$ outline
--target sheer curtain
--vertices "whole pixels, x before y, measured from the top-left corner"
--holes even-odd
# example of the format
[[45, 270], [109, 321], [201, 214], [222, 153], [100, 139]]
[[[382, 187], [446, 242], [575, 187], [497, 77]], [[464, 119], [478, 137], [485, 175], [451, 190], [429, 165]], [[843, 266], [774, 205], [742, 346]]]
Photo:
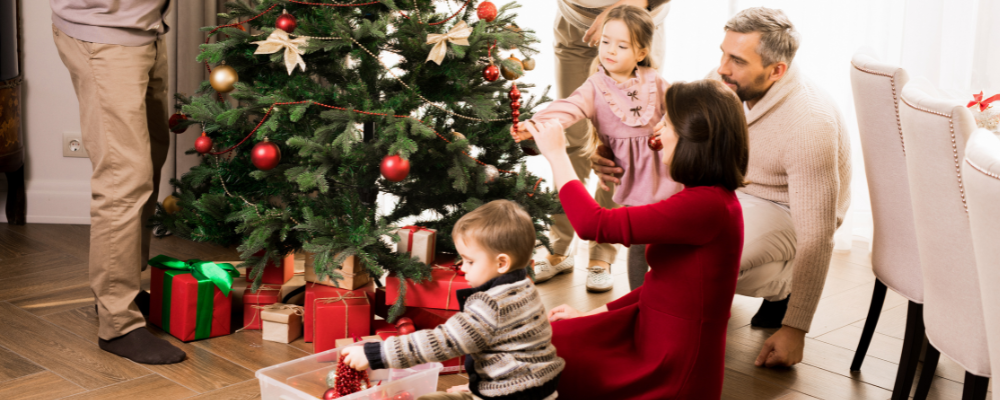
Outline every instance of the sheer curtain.
[[[958, 99], [971, 99], [971, 93], [984, 90], [988, 93], [1000, 92], [1000, 25], [1000, 20], [1000, 0], [844, 0], [832, 2], [789, 0], [674, 0], [664, 26], [667, 40], [666, 60], [660, 72], [669, 82], [699, 80], [718, 65], [724, 24], [735, 13], [746, 8], [760, 6], [782, 9], [802, 34], [802, 42], [795, 60], [802, 68], [803, 72], [832, 96], [844, 117], [851, 134], [853, 165], [851, 206], [846, 219], [836, 236], [837, 250], [850, 250], [853, 240], [871, 241], [871, 211], [849, 77], [850, 60], [855, 51], [864, 45], [873, 48], [884, 61], [898, 64], [908, 69], [911, 76], [924, 76]], [[537, 70], [526, 73], [525, 81], [545, 86], [554, 83], [552, 56], [552, 22], [555, 16], [554, 0], [531, 7], [533, 12], [521, 14], [522, 26], [535, 30], [542, 41]], [[551, 177], [547, 163], [538, 156], [529, 161], [529, 169], [544, 177]]]

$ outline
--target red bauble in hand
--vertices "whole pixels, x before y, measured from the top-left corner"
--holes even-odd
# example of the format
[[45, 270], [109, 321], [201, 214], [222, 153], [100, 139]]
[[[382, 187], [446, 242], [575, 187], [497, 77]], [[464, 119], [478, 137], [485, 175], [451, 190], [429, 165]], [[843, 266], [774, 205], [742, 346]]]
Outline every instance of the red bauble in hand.
[[380, 171], [383, 177], [388, 180], [394, 182], [399, 182], [405, 179], [408, 175], [410, 168], [410, 164], [408, 160], [403, 159], [397, 155], [390, 155], [383, 159], [380, 166]]
[[169, 118], [168, 123], [169, 128], [172, 132], [177, 133], [182, 133], [187, 130], [188, 126], [181, 128], [177, 126], [181, 123], [189, 118], [187, 116], [181, 113], [175, 113]]
[[496, 6], [492, 3], [488, 1], [485, 1], [478, 6], [477, 11], [477, 15], [479, 19], [485, 20], [488, 22], [492, 22], [497, 16], [498, 12]]
[[495, 65], [491, 64], [484, 69], [483, 74], [484, 79], [491, 82], [498, 80], [500, 75], [500, 69]]
[[663, 145], [659, 137], [657, 136], [653, 136], [651, 135], [648, 139], [648, 147], [654, 151], [659, 151], [663, 149]]
[[280, 149], [277, 145], [265, 138], [265, 140], [255, 145], [251, 153], [251, 160], [258, 169], [266, 171], [274, 168], [279, 164], [281, 157]]
[[195, 144], [195, 150], [201, 154], [205, 154], [211, 151], [213, 144], [212, 139], [207, 136], [204, 131], [201, 136], [196, 139]]
[[278, 17], [275, 24], [276, 28], [280, 29], [288, 33], [292, 33], [297, 27], [297, 20], [292, 14], [288, 14], [286, 10], [283, 14]]

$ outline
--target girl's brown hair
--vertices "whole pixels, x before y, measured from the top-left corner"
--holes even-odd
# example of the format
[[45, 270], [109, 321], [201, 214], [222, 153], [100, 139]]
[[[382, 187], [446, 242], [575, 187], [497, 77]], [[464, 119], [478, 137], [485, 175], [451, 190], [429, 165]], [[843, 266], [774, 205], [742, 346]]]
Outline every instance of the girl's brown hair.
[[723, 186], [731, 191], [744, 186], [748, 162], [748, 129], [743, 107], [736, 95], [719, 81], [706, 79], [687, 83], [675, 83], [667, 90], [665, 98], [667, 113], [678, 139], [670, 166], [670, 173], [673, 180], [688, 187], [703, 186]]

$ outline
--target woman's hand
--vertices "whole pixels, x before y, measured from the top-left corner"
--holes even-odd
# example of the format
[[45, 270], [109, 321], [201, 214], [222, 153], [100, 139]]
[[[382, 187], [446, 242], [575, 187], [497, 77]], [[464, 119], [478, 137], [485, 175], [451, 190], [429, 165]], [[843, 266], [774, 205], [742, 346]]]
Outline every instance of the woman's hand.
[[363, 346], [351, 346], [341, 350], [341, 355], [345, 356], [344, 363], [358, 371], [366, 371], [369, 367], [369, 362], [365, 354]]
[[581, 316], [581, 314], [578, 310], [568, 305], [565, 304], [558, 306], [549, 311], [548, 316], [549, 321], [553, 322], [561, 320], [572, 319]]
[[533, 139], [533, 137], [526, 127], [526, 126], [534, 124], [530, 120], [528, 121], [521, 122], [511, 127], [511, 134], [516, 144], [520, 142], [520, 141]]
[[565, 136], [562, 125], [556, 119], [538, 124], [524, 124], [527, 130], [534, 138], [540, 152], [547, 158], [566, 153], [566, 145]]

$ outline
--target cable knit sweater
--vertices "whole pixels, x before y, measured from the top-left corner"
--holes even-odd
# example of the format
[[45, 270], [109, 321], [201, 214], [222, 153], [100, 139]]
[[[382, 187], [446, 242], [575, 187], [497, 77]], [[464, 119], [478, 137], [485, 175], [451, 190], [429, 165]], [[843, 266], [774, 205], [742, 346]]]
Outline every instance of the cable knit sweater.
[[[802, 75], [797, 66], [793, 64], [782, 79], [775, 83], [746, 116], [749, 127], [749, 163], [746, 178], [750, 183], [740, 190], [748, 194], [789, 206], [797, 241], [792, 282], [792, 293], [783, 324], [792, 327], [808, 331], [823, 290], [834, 246], [834, 233], [842, 222], [850, 202], [851, 159], [848, 133], [842, 116], [830, 96]], [[710, 76], [719, 80], [719, 75], [713, 72]]]
[[383, 343], [365, 343], [365, 353], [372, 368], [406, 368], [423, 363], [444, 361], [467, 353], [466, 368], [469, 377], [469, 387], [473, 394], [483, 399], [498, 399], [537, 400], [554, 398], [559, 376], [565, 364], [551, 343], [552, 329], [535, 286], [527, 277], [526, 270], [520, 269], [497, 277], [479, 287], [457, 290], [461, 311], [436, 328], [390, 338]]

